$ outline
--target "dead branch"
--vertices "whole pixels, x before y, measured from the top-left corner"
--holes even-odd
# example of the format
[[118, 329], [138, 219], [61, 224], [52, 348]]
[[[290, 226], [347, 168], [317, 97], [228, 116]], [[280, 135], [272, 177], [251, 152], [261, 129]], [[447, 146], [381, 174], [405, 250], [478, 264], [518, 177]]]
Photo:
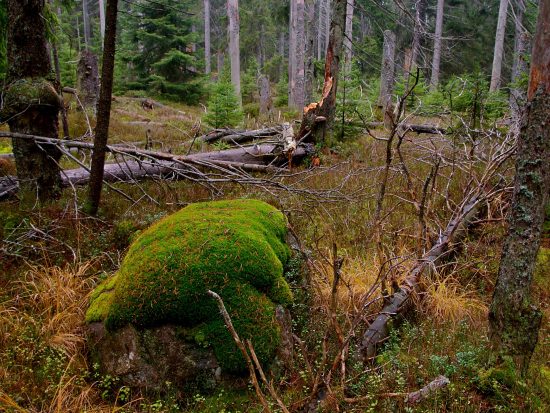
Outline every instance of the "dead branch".
[[417, 403], [425, 399], [435, 392], [442, 388], [447, 386], [450, 382], [448, 378], [441, 375], [421, 389], [417, 391], [408, 394], [405, 399], [405, 403]]
[[223, 129], [216, 129], [196, 139], [200, 142], [211, 143], [219, 141], [227, 143], [244, 143], [259, 139], [271, 138], [281, 134], [283, 129], [281, 125], [279, 125], [274, 127], [247, 131], [243, 130]]

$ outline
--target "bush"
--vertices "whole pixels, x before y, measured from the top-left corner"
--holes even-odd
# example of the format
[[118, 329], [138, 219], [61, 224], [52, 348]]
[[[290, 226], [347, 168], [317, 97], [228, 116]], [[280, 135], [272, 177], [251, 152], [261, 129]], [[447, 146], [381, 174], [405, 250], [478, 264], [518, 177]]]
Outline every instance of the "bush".
[[235, 92], [234, 87], [230, 82], [221, 81], [213, 85], [210, 97], [207, 104], [208, 112], [204, 119], [206, 123], [215, 128], [230, 127], [235, 127], [243, 121], [243, 113], [240, 107], [239, 101]]
[[253, 200], [235, 200], [193, 204], [158, 222], [140, 235], [132, 245], [117, 274], [104, 282], [93, 292], [91, 305], [86, 315], [87, 323], [105, 321], [106, 328], [112, 331], [130, 323], [139, 327], [149, 327], [165, 324], [173, 324], [197, 328], [197, 336], [203, 336], [210, 343], [222, 368], [234, 372], [244, 371], [246, 367], [225, 326], [214, 301], [205, 293], [210, 289], [220, 294], [242, 339], [251, 339], [261, 362], [266, 363], [271, 360], [280, 341], [279, 329], [273, 321], [276, 303], [287, 304], [293, 300], [289, 287], [283, 277], [283, 267], [291, 254], [284, 240], [287, 229], [284, 214], [264, 202]]

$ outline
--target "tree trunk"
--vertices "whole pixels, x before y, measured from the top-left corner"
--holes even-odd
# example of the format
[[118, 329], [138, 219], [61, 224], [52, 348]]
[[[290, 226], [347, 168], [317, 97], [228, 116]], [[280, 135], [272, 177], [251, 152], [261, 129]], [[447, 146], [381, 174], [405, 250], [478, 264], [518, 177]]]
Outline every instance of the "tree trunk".
[[103, 180], [106, 148], [108, 139], [112, 94], [115, 53], [117, 17], [118, 0], [107, 0], [106, 23], [106, 34], [103, 51], [102, 77], [97, 119], [94, 142], [94, 150], [92, 155], [92, 159], [87, 209], [90, 214], [96, 215], [99, 207]]
[[261, 75], [258, 81], [259, 85], [260, 103], [259, 113], [262, 115], [268, 115], [271, 113], [273, 106], [273, 102], [271, 94], [271, 90], [269, 78], [265, 75]]
[[393, 92], [395, 69], [395, 55], [396, 35], [391, 31], [387, 29], [384, 33], [383, 54], [380, 87], [380, 93], [378, 103], [379, 106], [385, 109], [391, 101]]
[[524, 107], [526, 99], [526, 91], [516, 83], [521, 79], [522, 75], [528, 72], [528, 56], [530, 41], [530, 35], [524, 25], [524, 18], [526, 6], [525, 0], [516, 0], [515, 15], [515, 33], [514, 56], [512, 72], [512, 82], [513, 86], [510, 92], [510, 106], [512, 114], [513, 126], [516, 130], [520, 121], [522, 108]]
[[304, 0], [291, 0], [294, 5], [293, 27], [295, 35], [294, 36], [294, 56], [292, 59], [291, 73], [292, 72], [291, 82], [289, 82], [290, 89], [289, 100], [289, 106], [291, 107], [300, 109], [304, 107], [305, 72], [305, 21], [304, 17], [305, 11], [305, 5]]
[[105, 36], [105, 11], [104, 0], [98, 0], [99, 13], [100, 25], [100, 30], [102, 47], [103, 47], [103, 43]]
[[353, 27], [354, 5], [354, 0], [347, 0], [346, 21], [345, 26], [344, 49], [345, 58], [344, 71], [345, 77], [349, 78], [351, 71], [352, 67], [353, 45]]
[[210, 12], [210, 0], [204, 0], [204, 26], [205, 34], [204, 32], [205, 46], [205, 73], [210, 75], [211, 71], [211, 43]]
[[503, 56], [506, 24], [507, 16], [508, 0], [500, 0], [499, 14], [495, 39], [494, 56], [493, 60], [491, 80], [490, 87], [490, 91], [494, 92], [499, 89], [501, 81], [501, 73]]
[[84, 41], [85, 45], [85, 49], [89, 49], [91, 45], [91, 27], [89, 11], [88, 4], [88, 0], [82, 0], [83, 21]]
[[[61, 112], [63, 132], [64, 137], [67, 138], [69, 137], [69, 128], [68, 124], [67, 113], [63, 99], [62, 89], [61, 82], [61, 76], [59, 58], [57, 47], [57, 43], [55, 39], [52, 39], [51, 42], [52, 50], [52, 54], [54, 65], [57, 85], [58, 89], [57, 91], [62, 101], [61, 104]], [[57, 9], [57, 15], [58, 19], [61, 19], [61, 9], [59, 6]], [[53, 0], [50, 0], [50, 4], [52, 8], [54, 7]]]
[[323, 36], [325, 32], [323, 30], [324, 24], [324, 20], [323, 18], [324, 14], [325, 0], [317, 0], [318, 8], [318, 13], [317, 36], [317, 60], [321, 60], [324, 45], [323, 40]]
[[304, 98], [304, 102], [309, 103], [313, 101], [314, 85], [314, 76], [315, 38], [314, 34], [315, 16], [315, 4], [314, 0], [306, 0], [305, 12], [306, 20], [306, 32], [305, 37], [306, 41], [305, 62], [305, 79]]
[[345, 25], [347, 4], [347, 0], [334, 0], [333, 18], [331, 23], [330, 34], [325, 63], [325, 67], [324, 84], [321, 99], [318, 103], [313, 103], [304, 108], [304, 115], [300, 130], [298, 134], [298, 140], [303, 138], [307, 142], [323, 142], [328, 131], [332, 130], [335, 116], [336, 106], [336, 97], [342, 54]]
[[289, 37], [288, 60], [288, 105], [291, 106], [294, 101], [294, 80], [296, 60], [296, 40], [297, 24], [296, 19], [297, 5], [296, 0], [290, 0], [289, 21]]
[[235, 89], [236, 94], [241, 105], [242, 103], [240, 69], [240, 28], [239, 7], [238, 0], [228, 0], [227, 5], [229, 24], [229, 49], [231, 64], [231, 79]]
[[432, 67], [431, 77], [430, 84], [430, 88], [433, 92], [433, 90], [437, 89], [439, 83], [440, 65], [442, 42], [443, 19], [444, 15], [444, 0], [438, 0], [437, 3], [436, 24], [434, 41], [434, 45]]
[[426, 14], [427, 0], [415, 0], [415, 16], [413, 36], [413, 40], [410, 52], [409, 61], [407, 64], [407, 69], [404, 74], [406, 83], [407, 83], [411, 72], [415, 71], [418, 66], [419, 68], [419, 58], [423, 39], [425, 32]]
[[95, 111], [97, 104], [99, 92], [99, 79], [98, 58], [93, 52], [86, 48], [81, 54], [78, 62], [77, 71], [77, 80], [78, 84], [77, 87], [82, 105], [87, 109], [92, 109]]
[[545, 216], [545, 207], [548, 203], [550, 191], [550, 112], [550, 43], [550, 0], [541, 0], [539, 4], [539, 14], [532, 56], [526, 115], [519, 137], [514, 194], [512, 200], [508, 234], [504, 246], [499, 271], [489, 315], [490, 339], [498, 355], [512, 356], [519, 370], [525, 374], [538, 339], [538, 333], [542, 317], [540, 310], [531, 303], [530, 289]]
[[[7, 33], [8, 41], [8, 69], [6, 86], [3, 95], [3, 108], [0, 114], [0, 121], [7, 120], [11, 131], [21, 133], [58, 138], [58, 114], [60, 107], [60, 99], [56, 91], [58, 86], [50, 82], [52, 75], [50, 59], [47, 45], [45, 21], [42, 15], [46, 0], [7, 1], [8, 21]], [[61, 180], [58, 162], [61, 154], [57, 148], [42, 148], [32, 141], [13, 139], [12, 142], [18, 177], [21, 184], [23, 203], [34, 204], [37, 195], [41, 202], [59, 196]]]

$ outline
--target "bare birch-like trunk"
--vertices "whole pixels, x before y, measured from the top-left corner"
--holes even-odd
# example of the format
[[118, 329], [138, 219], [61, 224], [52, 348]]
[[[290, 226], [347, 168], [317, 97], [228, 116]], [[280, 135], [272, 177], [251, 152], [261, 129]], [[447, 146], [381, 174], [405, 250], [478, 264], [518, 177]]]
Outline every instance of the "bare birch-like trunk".
[[306, 42], [305, 61], [305, 77], [304, 98], [304, 102], [310, 103], [313, 99], [314, 83], [314, 74], [315, 38], [314, 34], [315, 30], [315, 0], [306, 0], [305, 19], [305, 26], [306, 30], [305, 37]]
[[294, 46], [294, 56], [292, 59], [293, 64], [292, 69], [292, 77], [289, 103], [289, 107], [304, 108], [305, 72], [305, 21], [304, 17], [305, 11], [305, 5], [304, 0], [291, 0], [295, 3], [294, 10], [294, 25], [295, 29]]
[[545, 217], [545, 207], [548, 203], [550, 194], [550, 109], [550, 37], [550, 0], [541, 0], [539, 4], [539, 14], [532, 57], [525, 122], [521, 129], [518, 144], [515, 185], [509, 220], [509, 230], [504, 246], [497, 280], [489, 315], [490, 339], [498, 356], [511, 356], [523, 375], [527, 372], [530, 360], [538, 340], [538, 334], [542, 318], [542, 314], [539, 308], [532, 304], [531, 295], [531, 285]]
[[440, 66], [442, 43], [443, 20], [444, 14], [444, 0], [438, 0], [437, 2], [436, 23], [433, 54], [432, 67], [431, 77], [430, 84], [430, 90], [436, 90], [439, 84]]
[[100, 25], [101, 45], [102, 48], [105, 35], [105, 15], [104, 0], [98, 0], [99, 13]]
[[205, 74], [211, 74], [211, 32], [210, 21], [211, 17], [210, 6], [210, 0], [204, 0], [204, 26], [205, 56]]
[[84, 31], [84, 37], [85, 49], [89, 48], [91, 44], [91, 31], [90, 18], [88, 4], [88, 0], [82, 0], [83, 21]]
[[395, 68], [395, 54], [396, 36], [391, 30], [386, 30], [384, 33], [383, 54], [380, 87], [380, 93], [378, 101], [378, 106], [382, 107], [384, 111], [391, 101], [391, 97], [393, 92]]
[[505, 30], [506, 26], [508, 3], [509, 0], [500, 0], [500, 5], [495, 39], [494, 54], [490, 87], [490, 91], [494, 92], [499, 89], [501, 81], [501, 75], [504, 46]]
[[231, 78], [238, 99], [242, 104], [240, 69], [240, 30], [239, 7], [238, 0], [228, 0], [227, 7], [229, 22], [229, 49], [231, 64]]
[[297, 28], [296, 19], [296, 0], [290, 0], [289, 30], [288, 64], [288, 103], [290, 107], [294, 101], [294, 80], [296, 60], [296, 32]]
[[354, 5], [354, 0], [347, 0], [346, 21], [344, 43], [345, 64], [344, 65], [344, 77], [349, 78], [351, 71], [352, 67], [353, 45], [353, 27]]

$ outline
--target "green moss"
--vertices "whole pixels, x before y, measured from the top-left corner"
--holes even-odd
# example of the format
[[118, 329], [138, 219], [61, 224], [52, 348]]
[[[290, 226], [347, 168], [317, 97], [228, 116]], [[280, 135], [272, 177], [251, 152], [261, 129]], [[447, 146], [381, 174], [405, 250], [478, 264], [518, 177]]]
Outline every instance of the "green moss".
[[8, 118], [26, 109], [32, 105], [43, 105], [50, 106], [57, 111], [60, 106], [60, 99], [53, 85], [50, 80], [43, 78], [25, 78], [16, 81], [7, 86], [5, 91], [3, 108], [0, 114], [0, 118]]
[[280, 339], [277, 325], [274, 320], [275, 304], [290, 304], [292, 296], [283, 275], [283, 267], [291, 253], [284, 241], [286, 233], [286, 219], [282, 213], [266, 203], [255, 200], [236, 200], [193, 204], [163, 219], [139, 235], [131, 246], [111, 287], [101, 285], [94, 293], [87, 317], [88, 322], [102, 319], [111, 331], [130, 323], [143, 327], [172, 323], [188, 327], [203, 325], [200, 329], [211, 344], [222, 367], [231, 371], [242, 371], [245, 366], [224, 325], [214, 300], [205, 294], [208, 289], [214, 290], [222, 297], [241, 338], [251, 338], [261, 361], [268, 362], [273, 356]]
[[114, 289], [117, 283], [118, 276], [116, 275], [103, 281], [93, 292], [91, 296], [91, 304], [86, 314], [86, 322], [89, 323], [102, 321], [106, 318], [114, 296]]

